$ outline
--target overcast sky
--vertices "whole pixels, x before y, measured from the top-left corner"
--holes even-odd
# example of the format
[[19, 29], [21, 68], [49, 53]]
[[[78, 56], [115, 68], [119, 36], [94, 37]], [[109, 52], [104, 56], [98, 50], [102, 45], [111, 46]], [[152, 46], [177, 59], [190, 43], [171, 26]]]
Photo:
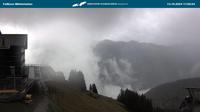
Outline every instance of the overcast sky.
[[[4, 30], [6, 26], [14, 26], [20, 29], [24, 29], [30, 32], [34, 32], [38, 27], [45, 28], [55, 27], [56, 24], [58, 28], [54, 31], [50, 32], [55, 32], [59, 30], [70, 28], [68, 32], [73, 31], [72, 25], [76, 30], [76, 34], [85, 32], [89, 40], [100, 40], [105, 38], [115, 40], [123, 40], [125, 41], [130, 40], [134, 40], [150, 42], [155, 42], [171, 44], [174, 43], [181, 43], [196, 39], [199, 34], [198, 30], [200, 26], [199, 19], [200, 21], [200, 9], [0, 9], [0, 19], [1, 29], [5, 32], [14, 33]], [[93, 34], [93, 37], [88, 37], [87, 33], [88, 34]], [[78, 36], [71, 36], [70, 38], [76, 37]]]
[[127, 41], [134, 40], [142, 42], [150, 42], [159, 44], [172, 45], [183, 44], [187, 43], [200, 42], [200, 21], [200, 9], [174, 9], [0, 9], [0, 30], [4, 33], [28, 33], [28, 49], [26, 52], [26, 63], [36, 63], [45, 64], [53, 66], [55, 70], [62, 70], [68, 77], [68, 72], [72, 69], [78, 69], [83, 71], [86, 75], [86, 79], [87, 83], [96, 82], [98, 73], [97, 59], [92, 52], [92, 48], [99, 40], [108, 39], [118, 41]]

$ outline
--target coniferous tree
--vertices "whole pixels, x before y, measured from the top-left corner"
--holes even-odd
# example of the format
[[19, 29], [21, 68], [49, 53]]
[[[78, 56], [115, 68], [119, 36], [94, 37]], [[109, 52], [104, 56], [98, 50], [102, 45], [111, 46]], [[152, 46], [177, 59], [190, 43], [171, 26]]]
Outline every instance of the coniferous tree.
[[93, 84], [92, 87], [92, 91], [97, 94], [98, 94], [98, 92], [95, 84]]
[[90, 83], [89, 87], [89, 91], [93, 92], [92, 91], [92, 85]]
[[90, 84], [89, 88], [89, 92], [90, 91], [94, 93], [98, 94], [98, 91], [95, 84]]
[[72, 70], [70, 71], [69, 80], [68, 78], [70, 85], [71, 83], [72, 87], [78, 88], [79, 89], [83, 91], [86, 91], [86, 86], [85, 82], [84, 75], [81, 71]]
[[80, 89], [84, 91], [86, 91], [87, 90], [85, 82], [84, 75], [80, 70], [78, 73], [80, 77]]
[[151, 100], [146, 98], [144, 95], [139, 95], [138, 93], [131, 91], [127, 89], [125, 91], [121, 89], [121, 91], [117, 98], [117, 100], [127, 106], [128, 109], [133, 112], [153, 112], [153, 108]]
[[124, 93], [126, 92], [122, 89], [120, 89], [120, 93], [117, 98], [118, 101], [123, 102], [125, 95]]

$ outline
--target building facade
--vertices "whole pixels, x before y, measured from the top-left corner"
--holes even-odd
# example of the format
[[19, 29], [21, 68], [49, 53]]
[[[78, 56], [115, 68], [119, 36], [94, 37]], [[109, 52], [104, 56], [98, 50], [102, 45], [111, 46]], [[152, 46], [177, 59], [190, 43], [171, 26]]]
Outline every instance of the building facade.
[[0, 89], [7, 89], [18, 88], [18, 87], [24, 78], [28, 76], [25, 73], [25, 51], [27, 48], [27, 35], [25, 34], [1, 34], [1, 31], [0, 34]]

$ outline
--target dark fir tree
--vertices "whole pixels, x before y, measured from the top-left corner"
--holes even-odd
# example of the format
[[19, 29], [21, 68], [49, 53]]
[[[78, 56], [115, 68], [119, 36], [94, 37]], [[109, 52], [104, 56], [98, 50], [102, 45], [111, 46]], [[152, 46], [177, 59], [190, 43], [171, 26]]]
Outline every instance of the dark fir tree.
[[94, 93], [98, 94], [98, 91], [95, 84], [90, 84], [89, 88], [89, 92], [90, 91]]
[[98, 92], [95, 84], [93, 84], [92, 87], [92, 91], [97, 94], [98, 94]]
[[92, 91], [90, 92], [94, 91], [92, 89], [92, 85], [90, 83], [89, 87], [89, 91]]

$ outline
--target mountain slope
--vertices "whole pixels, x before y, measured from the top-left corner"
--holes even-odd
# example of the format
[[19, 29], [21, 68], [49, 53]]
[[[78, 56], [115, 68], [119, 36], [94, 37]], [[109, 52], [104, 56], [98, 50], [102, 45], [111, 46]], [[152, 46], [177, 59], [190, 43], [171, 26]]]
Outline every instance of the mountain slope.
[[48, 82], [47, 84], [49, 88], [49, 96], [52, 101], [64, 112], [126, 112], [126, 111], [123, 107], [123, 105], [118, 102], [117, 101], [107, 97], [88, 92], [84, 92], [70, 87], [68, 85], [66, 82], [58, 82], [54, 81], [52, 82]]
[[200, 87], [200, 78], [189, 78], [191, 79], [186, 79], [178, 80], [176, 81], [163, 84], [149, 90], [145, 95], [150, 98], [152, 99], [154, 105], [162, 108], [175, 110], [178, 109], [179, 106], [182, 101], [183, 101], [184, 97], [188, 95], [188, 93], [186, 89], [184, 88], [191, 87]]

